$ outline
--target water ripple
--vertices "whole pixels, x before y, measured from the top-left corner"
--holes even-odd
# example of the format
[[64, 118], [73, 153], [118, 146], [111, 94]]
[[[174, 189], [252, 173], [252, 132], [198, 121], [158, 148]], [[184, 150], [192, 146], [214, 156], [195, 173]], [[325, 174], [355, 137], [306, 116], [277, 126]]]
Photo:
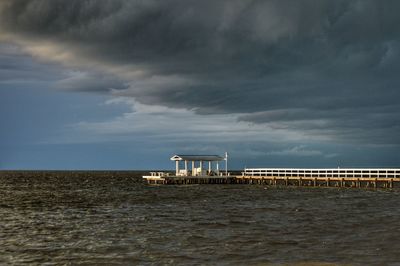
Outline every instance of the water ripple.
[[150, 187], [138, 182], [141, 173], [117, 172], [48, 172], [6, 173], [0, 172], [0, 264], [179, 264], [183, 265], [202, 264], [253, 264], [274, 265], [279, 264], [302, 265], [363, 265], [367, 264], [386, 265], [397, 265], [400, 261], [399, 245], [400, 233], [398, 203], [400, 199], [400, 190], [370, 190], [322, 188], [269, 188], [253, 185], [156, 186]]

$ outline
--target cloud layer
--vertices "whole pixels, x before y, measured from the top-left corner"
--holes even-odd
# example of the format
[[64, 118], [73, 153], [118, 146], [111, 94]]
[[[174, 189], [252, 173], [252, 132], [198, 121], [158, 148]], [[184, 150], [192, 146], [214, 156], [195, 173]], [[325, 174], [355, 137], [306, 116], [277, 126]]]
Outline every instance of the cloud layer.
[[398, 13], [400, 2], [363, 0], [341, 1], [308, 0], [302, 1], [271, 0], [267, 1], [192, 1], [70, 0], [5, 0], [0, 3], [0, 38], [21, 45], [27, 52], [41, 59], [55, 61], [77, 70], [55, 84], [57, 88], [82, 91], [111, 92], [114, 96], [132, 97], [141, 104], [188, 109], [202, 115], [237, 114], [237, 121], [266, 125], [270, 128], [298, 132], [310, 138], [318, 137], [333, 141], [380, 145], [400, 145], [400, 107], [399, 103], [400, 39], [400, 17]]

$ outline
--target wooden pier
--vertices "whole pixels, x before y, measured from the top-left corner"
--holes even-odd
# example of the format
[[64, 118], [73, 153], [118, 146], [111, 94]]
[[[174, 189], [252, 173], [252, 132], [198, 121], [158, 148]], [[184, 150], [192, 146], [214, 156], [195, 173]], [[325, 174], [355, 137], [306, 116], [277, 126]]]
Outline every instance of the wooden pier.
[[179, 185], [200, 184], [236, 184], [236, 177], [234, 176], [198, 176], [192, 177], [170, 176], [166, 176], [168, 177], [156, 178], [148, 178], [146, 179], [148, 184], [156, 184], [175, 185]]
[[400, 181], [400, 169], [390, 168], [308, 168], [246, 168], [241, 176], [237, 176], [237, 183], [252, 184], [252, 183], [259, 184], [297, 186], [332, 187], [341, 187], [390, 188], [399, 187]]
[[353, 178], [335, 177], [305, 177], [261, 176], [240, 176], [202, 177], [183, 177], [171, 176], [160, 178], [146, 178], [148, 184], [178, 185], [201, 184], [250, 184], [273, 186], [285, 186], [308, 187], [332, 187], [365, 188], [400, 188], [400, 178], [369, 178], [365, 177], [359, 178], [351, 177]]
[[239, 184], [254, 184], [274, 186], [287, 186], [310, 187], [342, 187], [365, 188], [391, 188], [400, 187], [400, 178], [383, 178], [357, 177], [300, 177], [278, 176], [236, 176], [234, 183]]
[[[214, 155], [174, 155], [170, 160], [175, 161], [176, 167], [175, 174], [166, 172], [150, 172], [150, 175], [142, 176], [148, 184], [184, 185], [193, 184], [253, 184], [273, 186], [323, 187], [343, 187], [366, 188], [391, 188], [400, 187], [400, 168], [304, 168], [245, 168], [243, 172], [231, 175], [227, 170], [227, 162], [228, 156], [226, 152], [225, 157]], [[224, 171], [220, 171], [219, 166], [219, 161], [225, 161], [225, 167]]]

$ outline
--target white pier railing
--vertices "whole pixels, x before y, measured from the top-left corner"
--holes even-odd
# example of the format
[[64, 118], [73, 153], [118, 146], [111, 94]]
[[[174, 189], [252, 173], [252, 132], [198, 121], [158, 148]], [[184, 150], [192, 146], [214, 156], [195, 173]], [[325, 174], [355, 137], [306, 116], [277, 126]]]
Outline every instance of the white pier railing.
[[400, 169], [388, 168], [382, 168], [378, 169], [372, 168], [328, 168], [330, 169], [314, 168], [305, 169], [299, 168], [245, 168], [241, 175], [248, 176], [265, 176], [288, 177], [325, 177], [362, 178], [366, 177], [371, 178], [400, 178]]

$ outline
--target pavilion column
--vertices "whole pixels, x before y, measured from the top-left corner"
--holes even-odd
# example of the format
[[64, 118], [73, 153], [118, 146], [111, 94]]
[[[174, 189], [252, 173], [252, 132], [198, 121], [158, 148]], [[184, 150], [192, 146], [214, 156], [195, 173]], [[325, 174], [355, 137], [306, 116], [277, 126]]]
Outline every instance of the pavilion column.
[[219, 161], [217, 161], [216, 169], [218, 176], [219, 174]]
[[188, 163], [186, 159], [185, 162], [185, 175], [188, 176]]
[[202, 170], [203, 166], [202, 168], [203, 164], [203, 163], [201, 160], [199, 163], [200, 173], [201, 176], [202, 174]]
[[209, 161], [208, 164], [208, 172], [211, 173], [211, 167], [212, 169], [211, 165], [211, 161]]
[[176, 175], [180, 174], [179, 173], [179, 162], [177, 159], [176, 164]]
[[192, 176], [195, 176], [195, 163], [196, 162], [192, 161]]

